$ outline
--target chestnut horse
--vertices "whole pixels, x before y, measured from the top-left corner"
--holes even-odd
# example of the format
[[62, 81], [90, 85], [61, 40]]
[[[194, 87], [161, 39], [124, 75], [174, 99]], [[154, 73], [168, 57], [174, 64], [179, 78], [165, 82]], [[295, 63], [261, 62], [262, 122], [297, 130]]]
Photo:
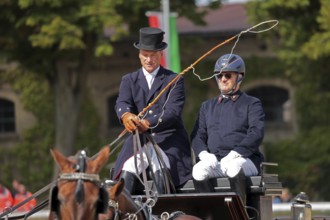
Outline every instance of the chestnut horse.
[[56, 186], [51, 190], [50, 203], [50, 209], [49, 220], [57, 219], [64, 220], [89, 220], [98, 219], [100, 213], [106, 212], [108, 207], [108, 192], [103, 188], [98, 174], [107, 161], [110, 153], [109, 147], [103, 147], [96, 156], [92, 158], [88, 158], [83, 150], [74, 157], [66, 157], [61, 153], [55, 149], [50, 150], [55, 161], [59, 168], [59, 175]]
[[[142, 201], [136, 202], [132, 199], [130, 195], [124, 188], [124, 184], [125, 184], [123, 179], [114, 184], [114, 183], [107, 184], [107, 189], [109, 196], [109, 208], [108, 213], [103, 218], [109, 220], [122, 220], [126, 219], [145, 220], [178, 220], [201, 220], [200, 218], [193, 216], [184, 214], [184, 213], [179, 211], [171, 214], [165, 212], [160, 216], [156, 216], [149, 212], [147, 207], [148, 205], [147, 203], [142, 203]], [[149, 205], [152, 206], [152, 201]]]
[[56, 149], [52, 149], [51, 153], [56, 163], [60, 168], [56, 186], [51, 190], [50, 199], [50, 209], [49, 220], [53, 220], [57, 219], [64, 220], [94, 220], [98, 219], [103, 220], [119, 220], [124, 219], [147, 220], [165, 219], [168, 220], [201, 220], [199, 218], [185, 214], [181, 212], [172, 213], [172, 216], [166, 213], [159, 218], [149, 213], [146, 204], [138, 204], [134, 202], [129, 193], [124, 190], [124, 180], [121, 180], [115, 184], [102, 184], [98, 174], [107, 161], [110, 153], [109, 147], [104, 147], [94, 158], [88, 158], [83, 150], [74, 157], [66, 157]]

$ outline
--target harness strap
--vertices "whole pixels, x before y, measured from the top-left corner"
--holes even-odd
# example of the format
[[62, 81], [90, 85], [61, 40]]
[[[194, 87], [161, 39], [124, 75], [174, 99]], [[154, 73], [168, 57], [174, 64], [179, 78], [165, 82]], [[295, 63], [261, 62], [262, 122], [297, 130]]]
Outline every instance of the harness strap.
[[9, 219], [11, 220], [20, 219], [24, 219], [24, 220], [28, 218], [30, 216], [41, 210], [47, 206], [49, 202], [48, 198], [40, 203], [35, 207], [31, 210], [29, 212], [19, 215], [9, 216], [11, 217], [6, 216], [6, 218], [1, 218], [1, 220], [2, 220], [6, 219], [5, 220]]
[[168, 219], [168, 220], [172, 220], [182, 215], [185, 215], [185, 213], [181, 211], [176, 211], [172, 213], [171, 213]]
[[41, 210], [46, 207], [49, 203], [49, 199], [47, 199], [45, 200], [40, 203], [30, 211], [26, 214], [25, 213], [24, 220], [25, 220], [30, 216]]
[[[152, 145], [155, 152], [157, 156], [158, 162], [160, 165], [160, 172], [162, 172], [162, 176], [164, 177], [164, 182], [166, 193], [171, 193], [171, 189], [174, 193], [175, 191], [175, 187], [171, 178], [170, 172], [169, 171], [167, 167], [161, 154], [161, 151], [159, 145], [158, 145], [150, 134], [146, 132], [143, 135]], [[146, 191], [146, 195], [149, 200], [150, 196], [149, 191], [149, 186], [147, 182], [146, 168], [144, 167], [143, 156], [142, 148], [140, 138], [137, 129], [133, 135], [133, 138], [134, 160], [136, 171], [136, 173], [138, 173], [137, 164], [137, 153], [140, 152], [140, 156], [143, 180], [142, 181], [138, 175], [138, 178], [140, 181], [144, 186]], [[150, 157], [147, 150], [146, 152], [145, 150], [147, 160], [149, 164], [151, 164]], [[154, 174], [152, 171], [153, 179], [155, 182]]]
[[138, 178], [143, 184], [145, 188], [147, 200], [151, 198], [150, 193], [149, 184], [148, 186], [147, 179], [146, 171], [145, 169], [143, 159], [143, 154], [142, 150], [141, 143], [139, 136], [138, 130], [136, 130], [134, 135], [133, 136], [133, 141], [134, 155], [134, 159], [136, 171], [137, 175], [139, 173], [138, 172], [137, 165], [137, 153], [136, 151], [140, 152], [140, 156], [142, 172], [143, 182], [138, 175], [137, 176]]
[[[125, 129], [124, 131], [126, 132], [124, 132], [117, 137], [114, 141], [107, 145], [110, 149], [111, 155], [114, 155], [114, 153], [118, 148], [122, 146], [122, 142], [123, 143], [125, 139], [123, 138], [127, 133]], [[95, 155], [91, 157], [92, 160], [96, 158], [97, 157], [99, 153], [95, 154]], [[114, 144], [115, 144], [117, 145], [113, 147]], [[119, 142], [117, 141], [122, 140]], [[112, 147], [112, 151], [111, 149]]]
[[160, 163], [161, 171], [164, 177], [165, 183], [165, 187], [166, 191], [168, 194], [171, 193], [171, 188], [174, 193], [175, 191], [175, 187], [171, 177], [171, 175], [167, 167], [161, 154], [159, 145], [158, 145], [149, 133], [145, 133], [145, 135], [150, 142], [151, 142], [157, 155], [158, 161]]

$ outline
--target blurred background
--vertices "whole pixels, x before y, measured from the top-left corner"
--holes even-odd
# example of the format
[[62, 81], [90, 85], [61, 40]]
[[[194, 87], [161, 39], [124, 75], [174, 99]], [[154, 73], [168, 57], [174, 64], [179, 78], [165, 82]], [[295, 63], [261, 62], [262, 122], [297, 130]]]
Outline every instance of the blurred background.
[[[330, 195], [330, 144], [330, 103], [330, 13], [330, 0], [299, 0], [281, 1], [277, 0], [241, 1], [182, 0], [170, 1], [129, 0], [125, 1], [111, 0], [88, 1], [84, 0], [10, 0], [0, 0], [0, 183], [10, 189], [13, 179], [23, 182], [29, 191], [34, 192], [51, 182], [54, 177], [54, 165], [48, 149], [56, 147], [66, 155], [71, 155], [84, 148], [92, 155], [105, 145], [115, 140], [123, 129], [115, 114], [114, 106], [118, 93], [119, 85], [122, 75], [140, 68], [138, 53], [132, 43], [138, 40], [138, 30], [145, 26], [158, 26], [164, 29], [169, 46], [164, 62], [165, 66], [179, 73], [187, 68], [205, 53], [218, 44], [263, 21], [278, 20], [279, 24], [269, 31], [257, 33], [246, 33], [222, 46], [196, 64], [195, 69], [185, 73], [186, 100], [183, 115], [187, 131], [191, 132], [200, 104], [205, 100], [219, 94], [214, 80], [201, 81], [194, 75], [193, 71], [204, 78], [212, 75], [214, 64], [218, 57], [232, 51], [244, 59], [247, 71], [242, 90], [261, 99], [266, 115], [266, 132], [261, 148], [266, 157], [266, 161], [280, 163], [273, 172], [278, 173], [283, 185], [294, 195], [302, 191], [306, 192], [312, 201], [330, 201]], [[108, 160], [111, 165], [116, 159], [115, 151]], [[105, 179], [109, 175], [109, 170], [105, 168], [102, 174]], [[259, 26], [258, 30], [269, 28], [271, 24]]]

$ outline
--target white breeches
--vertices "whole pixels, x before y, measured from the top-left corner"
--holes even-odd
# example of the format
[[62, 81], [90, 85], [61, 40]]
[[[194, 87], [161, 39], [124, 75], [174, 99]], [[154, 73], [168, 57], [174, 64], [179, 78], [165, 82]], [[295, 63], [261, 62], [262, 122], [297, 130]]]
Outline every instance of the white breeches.
[[[128, 171], [134, 173], [135, 173], [137, 169], [138, 171], [139, 176], [142, 172], [142, 164], [145, 169], [149, 166], [149, 162], [147, 158], [147, 154], [150, 158], [151, 168], [153, 172], [157, 172], [156, 171], [161, 169], [160, 163], [154, 148], [152, 144], [148, 142], [141, 148], [142, 154], [142, 161], [141, 158], [141, 152], [139, 151], [137, 152], [136, 159], [137, 168], [136, 170], [135, 164], [135, 159], [134, 155], [127, 160], [124, 164], [122, 170]], [[166, 154], [159, 148], [162, 157], [164, 162], [165, 163], [167, 168], [170, 168], [170, 165], [169, 160]]]
[[192, 175], [195, 180], [200, 181], [204, 180], [208, 178], [223, 177], [232, 177], [236, 176], [239, 172], [241, 168], [242, 168], [245, 174], [245, 176], [254, 176], [258, 174], [258, 170], [250, 159], [241, 157], [238, 157], [231, 160], [225, 164], [221, 164], [220, 160], [215, 168], [214, 168], [207, 162], [209, 161], [200, 161], [193, 166], [193, 168]]

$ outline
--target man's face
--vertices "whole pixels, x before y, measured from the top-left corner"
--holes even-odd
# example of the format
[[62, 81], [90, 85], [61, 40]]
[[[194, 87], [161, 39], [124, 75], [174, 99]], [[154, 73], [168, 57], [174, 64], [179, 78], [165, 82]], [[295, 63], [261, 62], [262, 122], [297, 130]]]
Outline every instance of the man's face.
[[160, 62], [162, 55], [162, 51], [156, 51], [140, 50], [139, 55], [140, 61], [143, 67], [150, 73], [154, 71], [160, 64]]
[[[235, 84], [236, 80], [238, 76], [238, 74], [234, 72], [222, 72], [221, 74], [217, 75], [217, 82], [220, 90], [222, 94], [226, 94], [232, 90]], [[239, 88], [240, 84], [239, 82], [238, 84], [234, 91], [231, 92], [236, 92]]]

